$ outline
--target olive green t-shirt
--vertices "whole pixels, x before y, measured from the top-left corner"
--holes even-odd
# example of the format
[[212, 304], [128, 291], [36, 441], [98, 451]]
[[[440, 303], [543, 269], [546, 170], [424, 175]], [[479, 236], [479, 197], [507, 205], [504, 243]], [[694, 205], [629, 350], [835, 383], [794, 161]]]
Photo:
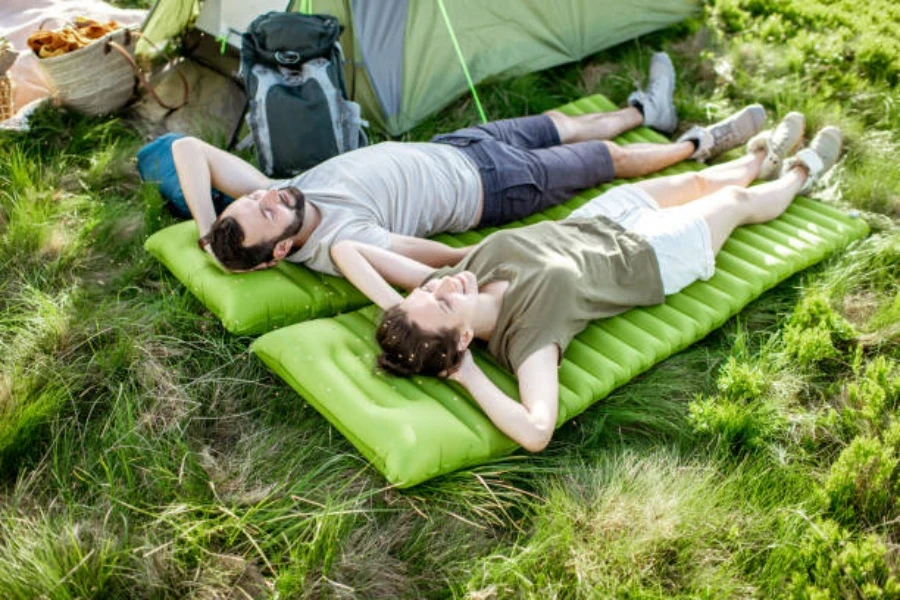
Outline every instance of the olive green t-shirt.
[[470, 270], [475, 275], [480, 287], [492, 281], [508, 280], [495, 330], [488, 344], [489, 351], [505, 367], [515, 372], [525, 359], [546, 345], [557, 343], [561, 356], [571, 339], [583, 330], [591, 320], [613, 316], [635, 306], [659, 304], [665, 299], [656, 255], [651, 246], [641, 237], [602, 217], [548, 221], [517, 229], [497, 231], [486, 238], [458, 265], [437, 270], [428, 279]]

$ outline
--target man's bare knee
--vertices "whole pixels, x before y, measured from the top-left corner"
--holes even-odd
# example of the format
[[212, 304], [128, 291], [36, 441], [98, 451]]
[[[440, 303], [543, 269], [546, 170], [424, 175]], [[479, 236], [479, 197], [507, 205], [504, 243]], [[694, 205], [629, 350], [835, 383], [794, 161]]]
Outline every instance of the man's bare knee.
[[571, 117], [557, 110], [548, 110], [543, 113], [551, 118], [556, 128], [561, 141], [564, 143], [574, 135], [574, 128]]
[[614, 165], [622, 164], [627, 158], [627, 152], [620, 145], [615, 142], [607, 140], [600, 140], [599, 143], [603, 144], [607, 149]]

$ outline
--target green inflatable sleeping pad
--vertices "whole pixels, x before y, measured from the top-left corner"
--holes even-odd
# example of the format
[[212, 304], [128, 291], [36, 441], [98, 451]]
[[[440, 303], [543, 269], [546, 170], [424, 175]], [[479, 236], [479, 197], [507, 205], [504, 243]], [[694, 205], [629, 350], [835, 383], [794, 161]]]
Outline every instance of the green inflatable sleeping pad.
[[[302, 266], [283, 261], [276, 267], [268, 270], [239, 274], [226, 274], [197, 244], [198, 233], [193, 220], [174, 225], [155, 233], [146, 240], [145, 249], [166, 266], [189, 291], [220, 320], [228, 331], [242, 335], [259, 334], [302, 321], [331, 316], [368, 305], [368, 300], [346, 280], [314, 272]], [[603, 96], [594, 95], [563, 106], [559, 109], [571, 115], [613, 110], [618, 108]], [[616, 140], [621, 143], [648, 142], [665, 143], [667, 139], [648, 129], [642, 128], [625, 134]], [[480, 234], [464, 233], [453, 236], [443, 235], [435, 238], [455, 246], [470, 243], [480, 238]], [[548, 218], [558, 218], [569, 211], [562, 207], [555, 207], [524, 221], [528, 222]], [[569, 208], [582, 204], [598, 191], [594, 190], [566, 203]], [[695, 163], [684, 163], [665, 172], [670, 174], [698, 168]]]
[[[373, 332], [380, 313], [374, 306], [333, 318], [311, 321], [266, 334], [253, 343], [250, 349], [331, 422], [393, 484], [404, 488], [466, 466], [476, 465], [513, 452], [517, 445], [496, 429], [466, 393], [455, 384], [430, 377], [397, 378], [379, 373], [374, 367], [377, 350]], [[817, 201], [798, 197], [785, 214], [768, 224], [743, 227], [734, 233], [716, 259], [716, 274], [709, 282], [697, 282], [655, 307], [634, 309], [613, 318], [593, 322], [569, 344], [560, 369], [560, 407], [557, 427], [648, 368], [706, 336], [766, 290], [868, 233], [865, 223]], [[497, 385], [512, 397], [518, 397], [515, 377], [492, 362], [487, 353], [478, 348], [475, 359]], [[469, 233], [464, 240], [471, 244], [484, 237], [484, 233]], [[553, 216], [562, 217], [573, 207], [567, 206]], [[582, 194], [581, 203], [592, 194]]]

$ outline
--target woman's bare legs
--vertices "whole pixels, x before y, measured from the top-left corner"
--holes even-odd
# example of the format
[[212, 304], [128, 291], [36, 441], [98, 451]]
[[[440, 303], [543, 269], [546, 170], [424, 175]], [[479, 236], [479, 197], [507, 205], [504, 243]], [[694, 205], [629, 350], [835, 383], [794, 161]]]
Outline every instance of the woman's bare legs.
[[808, 177], [808, 171], [801, 164], [782, 175], [779, 179], [749, 188], [738, 185], [731, 185], [694, 201], [688, 206], [676, 208], [671, 210], [688, 210], [703, 217], [709, 227], [713, 252], [717, 253], [735, 228], [741, 225], [766, 222], [781, 215], [799, 192]]
[[756, 179], [766, 154], [763, 150], [748, 154], [741, 158], [696, 172], [692, 172], [651, 179], [634, 184], [649, 194], [662, 209], [682, 205], [710, 195], [728, 186], [746, 186]]

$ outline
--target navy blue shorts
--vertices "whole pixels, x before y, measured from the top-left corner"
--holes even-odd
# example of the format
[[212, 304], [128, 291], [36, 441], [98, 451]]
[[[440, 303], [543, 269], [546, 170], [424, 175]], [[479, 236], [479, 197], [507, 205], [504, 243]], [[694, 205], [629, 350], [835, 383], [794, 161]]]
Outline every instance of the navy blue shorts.
[[479, 226], [493, 226], [516, 220], [563, 202], [581, 190], [611, 181], [615, 175], [611, 156], [606, 144], [600, 141], [589, 141], [563, 145], [552, 119], [547, 114], [528, 117], [496, 121], [436, 136], [431, 142], [450, 144], [458, 148], [472, 160], [481, 173], [484, 195], [484, 205]]

